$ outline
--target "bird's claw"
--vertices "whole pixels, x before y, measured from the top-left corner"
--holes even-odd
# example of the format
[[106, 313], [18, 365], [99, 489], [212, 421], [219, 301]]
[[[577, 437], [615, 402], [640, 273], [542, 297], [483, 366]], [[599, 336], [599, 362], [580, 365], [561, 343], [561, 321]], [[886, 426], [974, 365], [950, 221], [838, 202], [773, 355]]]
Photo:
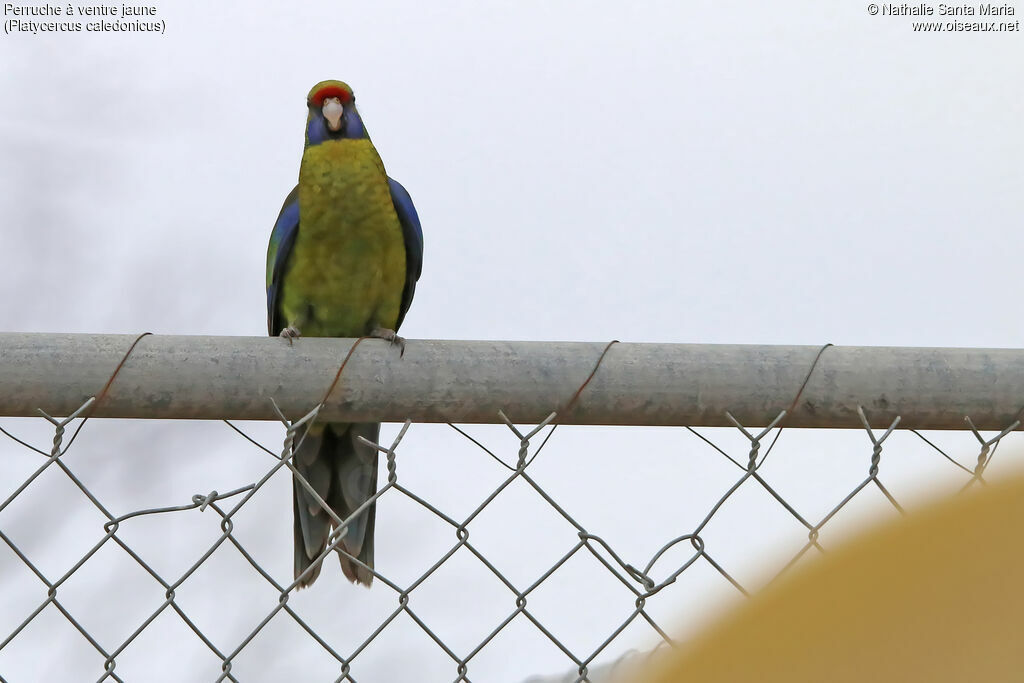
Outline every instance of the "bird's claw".
[[287, 326], [280, 332], [279, 336], [288, 340], [290, 346], [293, 345], [293, 340], [301, 337], [301, 332], [297, 327], [291, 326]]
[[376, 328], [367, 336], [374, 338], [378, 338], [389, 342], [393, 345], [399, 347], [400, 351], [400, 357], [404, 356], [405, 346], [405, 339], [397, 334], [394, 330], [387, 328]]

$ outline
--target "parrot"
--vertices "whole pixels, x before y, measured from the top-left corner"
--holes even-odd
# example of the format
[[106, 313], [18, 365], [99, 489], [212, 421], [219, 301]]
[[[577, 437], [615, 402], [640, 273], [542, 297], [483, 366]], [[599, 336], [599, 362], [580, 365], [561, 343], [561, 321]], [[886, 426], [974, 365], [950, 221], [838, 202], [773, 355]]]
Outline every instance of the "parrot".
[[[407, 189], [388, 176], [357, 109], [352, 88], [343, 81], [327, 80], [316, 84], [308, 93], [304, 147], [296, 186], [286, 197], [274, 225], [268, 245], [266, 279], [269, 335], [294, 339], [300, 337], [377, 337], [398, 345], [404, 355], [404, 340], [396, 334], [411, 304], [422, 267], [423, 235], [419, 217]], [[380, 423], [315, 423], [293, 449], [293, 467], [343, 521], [377, 492], [378, 451], [357, 438], [378, 442]], [[300, 589], [312, 585], [321, 571], [320, 563], [305, 573], [326, 547], [335, 522], [293, 474], [294, 574]], [[343, 574], [350, 582], [370, 587], [373, 574], [375, 514], [375, 501], [350, 522], [337, 548], [358, 559], [365, 567], [338, 553]]]

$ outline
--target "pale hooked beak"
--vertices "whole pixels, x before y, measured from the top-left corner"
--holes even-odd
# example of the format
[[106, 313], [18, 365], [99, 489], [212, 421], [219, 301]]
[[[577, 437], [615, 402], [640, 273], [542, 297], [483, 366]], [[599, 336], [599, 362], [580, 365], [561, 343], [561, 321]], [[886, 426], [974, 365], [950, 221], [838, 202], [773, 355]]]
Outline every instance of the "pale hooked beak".
[[340, 98], [336, 97], [333, 97], [324, 99], [322, 107], [322, 113], [327, 122], [330, 131], [335, 132], [339, 131], [342, 125], [341, 121], [344, 111]]

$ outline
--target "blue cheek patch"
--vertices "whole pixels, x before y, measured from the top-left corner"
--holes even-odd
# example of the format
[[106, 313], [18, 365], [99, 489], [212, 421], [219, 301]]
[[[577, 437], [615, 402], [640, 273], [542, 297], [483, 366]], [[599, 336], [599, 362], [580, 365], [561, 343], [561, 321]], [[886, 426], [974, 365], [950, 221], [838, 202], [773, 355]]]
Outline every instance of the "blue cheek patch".
[[345, 114], [345, 120], [344, 137], [351, 139], [360, 139], [365, 137], [365, 130], [361, 118], [357, 112], [353, 110], [347, 110]]
[[346, 109], [343, 119], [344, 125], [340, 135], [336, 133], [332, 134], [328, 128], [325, 119], [321, 116], [313, 116], [308, 122], [306, 131], [309, 144], [316, 145], [331, 139], [362, 139], [366, 137], [366, 132], [360, 116], [354, 109]]
[[319, 116], [313, 116], [310, 120], [307, 126], [307, 137], [310, 145], [314, 145], [322, 143], [330, 137], [325, 120]]

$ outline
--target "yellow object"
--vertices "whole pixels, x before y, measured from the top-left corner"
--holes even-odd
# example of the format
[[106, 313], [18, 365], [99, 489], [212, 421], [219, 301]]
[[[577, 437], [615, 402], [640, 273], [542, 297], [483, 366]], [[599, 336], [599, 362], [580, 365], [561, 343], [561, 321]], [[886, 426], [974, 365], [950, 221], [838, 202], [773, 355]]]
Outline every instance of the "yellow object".
[[677, 653], [656, 660], [645, 676], [631, 677], [631, 683], [734, 682], [782, 683], [1009, 682], [1024, 681], [1024, 477], [986, 485], [915, 512], [897, 522], [873, 530], [765, 589], [736, 611]]
[[301, 224], [283, 280], [280, 306], [286, 323], [299, 328], [304, 336], [331, 336], [354, 337], [370, 334], [375, 328], [395, 329], [398, 325], [401, 301], [406, 277], [405, 249], [402, 229], [394, 207], [383, 165], [371, 141], [364, 139], [329, 140], [306, 149], [301, 162], [298, 190]]

